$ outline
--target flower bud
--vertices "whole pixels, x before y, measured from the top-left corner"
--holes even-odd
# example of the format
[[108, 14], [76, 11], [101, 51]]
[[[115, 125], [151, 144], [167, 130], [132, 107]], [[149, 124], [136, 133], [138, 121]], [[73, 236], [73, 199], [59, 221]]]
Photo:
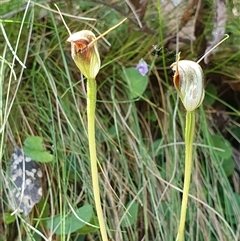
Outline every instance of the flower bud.
[[171, 66], [174, 71], [175, 71], [174, 78], [174, 84], [181, 99], [183, 104], [187, 111], [192, 111], [199, 107], [204, 99], [205, 93], [203, 85], [204, 85], [204, 79], [203, 72], [201, 66], [197, 63], [193, 61], [187, 60], [179, 60], [179, 55], [178, 58], [177, 62], [173, 63]]
[[95, 78], [99, 71], [101, 63], [98, 50], [97, 47], [97, 42], [90, 44], [96, 37], [95, 36], [91, 31], [87, 30], [84, 30], [77, 32], [70, 35], [70, 37], [66, 40], [71, 43], [71, 54], [74, 61], [77, 66], [84, 76], [88, 79], [95, 79]]

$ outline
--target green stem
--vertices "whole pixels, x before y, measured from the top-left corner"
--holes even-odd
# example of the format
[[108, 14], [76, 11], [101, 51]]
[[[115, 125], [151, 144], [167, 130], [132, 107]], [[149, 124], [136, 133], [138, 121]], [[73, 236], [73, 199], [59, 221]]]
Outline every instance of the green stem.
[[193, 140], [195, 124], [195, 111], [187, 111], [186, 116], [185, 138], [185, 165], [184, 182], [183, 195], [182, 199], [181, 212], [180, 221], [177, 239], [179, 241], [183, 241], [184, 239], [184, 232], [186, 216], [187, 207], [189, 190], [191, 177], [192, 162], [193, 144]]
[[90, 155], [91, 171], [93, 190], [95, 205], [99, 222], [100, 230], [102, 238], [103, 241], [108, 241], [107, 236], [106, 228], [104, 220], [101, 204], [99, 186], [98, 176], [97, 159], [96, 152], [95, 131], [95, 120], [96, 98], [96, 83], [95, 79], [88, 79], [87, 82], [87, 107], [88, 127], [88, 131], [89, 149]]

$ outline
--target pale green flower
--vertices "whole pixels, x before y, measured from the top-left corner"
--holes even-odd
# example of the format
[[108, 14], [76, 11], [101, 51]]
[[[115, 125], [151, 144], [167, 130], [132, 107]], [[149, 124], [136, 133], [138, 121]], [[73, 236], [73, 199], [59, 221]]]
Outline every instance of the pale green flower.
[[205, 95], [204, 86], [204, 77], [203, 72], [201, 66], [197, 63], [193, 61], [187, 60], [179, 60], [179, 58], [176, 62], [171, 65], [172, 69], [175, 71], [174, 78], [174, 84], [181, 99], [183, 104], [187, 111], [192, 111], [199, 107], [201, 104], [203, 100]]
[[66, 40], [71, 43], [71, 54], [74, 61], [77, 66], [84, 76], [89, 79], [95, 79], [95, 78], [99, 71], [101, 63], [99, 53], [97, 47], [97, 42], [93, 42], [91, 45], [90, 43], [96, 38], [92, 31], [87, 30], [84, 30], [77, 32], [70, 35], [70, 37]]

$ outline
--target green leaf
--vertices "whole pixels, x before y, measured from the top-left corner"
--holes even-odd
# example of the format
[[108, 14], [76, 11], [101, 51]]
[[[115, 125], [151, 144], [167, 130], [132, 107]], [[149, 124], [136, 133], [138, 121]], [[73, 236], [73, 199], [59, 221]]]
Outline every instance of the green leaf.
[[14, 222], [16, 220], [16, 216], [14, 215], [9, 214], [11, 213], [4, 213], [3, 219], [6, 224], [10, 224]]
[[[37, 233], [35, 231], [31, 240], [38, 241], [42, 241], [43, 240], [42, 237]], [[42, 233], [44, 233], [44, 231], [42, 230], [38, 230]], [[29, 241], [29, 239], [26, 239], [26, 241]]]
[[230, 128], [232, 133], [234, 133], [235, 137], [236, 138], [240, 139], [240, 130], [239, 126], [235, 125], [232, 125]]
[[97, 228], [99, 225], [98, 221], [96, 216], [92, 216], [94, 217], [91, 219], [89, 223], [95, 226], [86, 225], [81, 228], [77, 231], [79, 234], [86, 235], [86, 234], [95, 232], [98, 228]]
[[43, 145], [43, 139], [37, 136], [30, 136], [25, 139], [23, 149], [25, 155], [36, 161], [44, 163], [53, 161], [53, 155], [44, 150]]
[[223, 168], [226, 174], [226, 176], [229, 176], [233, 174], [234, 170], [234, 160], [231, 158], [227, 159], [224, 159], [222, 165]]
[[214, 151], [219, 158], [228, 159], [232, 156], [232, 148], [229, 142], [221, 136], [219, 135], [212, 135], [210, 140], [211, 146], [217, 148], [222, 149], [220, 150], [214, 150]]
[[[239, 217], [240, 216], [236, 215], [236, 209], [234, 208], [235, 204], [233, 207], [230, 202], [230, 206], [228, 202], [228, 201], [225, 200], [225, 206], [226, 206], [224, 210], [225, 214], [229, 220], [230, 219], [232, 220], [230, 221], [234, 224], [239, 224]], [[231, 199], [235, 199], [236, 203], [236, 206], [240, 207], [240, 194], [236, 193], [233, 193]]]
[[45, 151], [44, 152], [42, 151], [37, 151], [29, 148], [23, 147], [24, 154], [29, 157], [38, 162], [46, 163], [47, 162], [51, 162], [53, 159], [53, 155], [52, 155]]
[[43, 141], [42, 138], [38, 136], [30, 136], [26, 138], [24, 142], [24, 146], [26, 147], [40, 151], [44, 151], [43, 144], [42, 145]]
[[96, 7], [97, 4], [95, 3], [93, 3], [85, 1], [79, 1], [79, 5], [82, 12], [83, 10], [83, 12], [91, 9], [95, 7]]
[[36, 206], [39, 211], [40, 213], [41, 211], [41, 218], [45, 218], [49, 217], [50, 213], [50, 204], [45, 200], [47, 199], [42, 199]]
[[79, 218], [76, 217], [74, 213], [70, 213], [70, 214], [64, 217], [62, 216], [64, 215], [56, 215], [52, 218], [48, 218], [46, 225], [49, 229], [53, 229], [55, 232], [55, 234], [70, 234], [82, 228], [87, 225], [88, 222], [89, 224], [93, 216], [93, 209], [91, 205], [85, 205], [75, 211]]
[[215, 97], [217, 96], [217, 91], [216, 87], [212, 84], [209, 84], [206, 89], [206, 94], [204, 100], [204, 104], [208, 105], [212, 105], [215, 101]]
[[134, 202], [135, 203], [129, 202], [127, 205], [126, 215], [125, 216], [121, 224], [122, 229], [123, 228], [128, 227], [136, 223], [138, 216], [138, 203]]
[[148, 77], [146, 76], [142, 76], [136, 68], [132, 67], [130, 68], [126, 68], [124, 73], [122, 75], [123, 80], [128, 84], [130, 93], [130, 98], [134, 99], [142, 96], [146, 89], [148, 84]]

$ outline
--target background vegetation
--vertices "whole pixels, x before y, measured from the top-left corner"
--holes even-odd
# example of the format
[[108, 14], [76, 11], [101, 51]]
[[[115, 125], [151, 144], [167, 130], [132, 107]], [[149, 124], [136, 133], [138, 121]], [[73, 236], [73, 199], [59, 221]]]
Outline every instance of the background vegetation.
[[[102, 62], [102, 67], [97, 78], [98, 90], [96, 120], [96, 135], [98, 159], [102, 169], [99, 168], [102, 202], [109, 238], [116, 241], [173, 241], [176, 237], [180, 213], [184, 165], [184, 144], [183, 139], [185, 110], [179, 102], [172, 81], [173, 74], [170, 65], [175, 61], [176, 53], [180, 50], [182, 59], [197, 60], [204, 52], [211, 36], [215, 11], [213, 1], [203, 0], [200, 13], [190, 12], [184, 0], [176, 7], [169, 1], [148, 1], [147, 5], [137, 3], [138, 1], [44, 1], [3, 0], [0, 7], [0, 15], [1, 33], [0, 37], [1, 131], [1, 173], [0, 240], [100, 240], [94, 209], [90, 171], [86, 127], [86, 83], [80, 74], [70, 56], [70, 45], [66, 41], [68, 34], [53, 4], [57, 2], [69, 27], [72, 32], [88, 29], [99, 35], [127, 16], [127, 21], [99, 41], [98, 46]], [[185, 238], [186, 241], [225, 241], [240, 240], [240, 130], [239, 125], [240, 109], [240, 5], [239, 1], [228, 1], [226, 33], [230, 33], [230, 38], [221, 45], [213, 56], [209, 64], [202, 63], [206, 80], [206, 95], [204, 103], [197, 111], [197, 124], [195, 137], [194, 164], [188, 209]], [[42, 138], [45, 148], [55, 157], [52, 162], [46, 163], [43, 159], [41, 164], [43, 193], [42, 199], [34, 208], [28, 217], [17, 214], [11, 218], [6, 179], [8, 175], [7, 169], [13, 150], [13, 145], [9, 138], [8, 132], [13, 132], [16, 143], [21, 147], [27, 136], [38, 136]], [[138, 90], [141, 85], [135, 75], [126, 82], [126, 74], [130, 67], [135, 67], [142, 57], [149, 64], [149, 70], [146, 88]], [[137, 14], [129, 8], [129, 2], [143, 9]], [[83, 220], [94, 225], [90, 226], [75, 217], [77, 213]], [[13, 49], [23, 64], [14, 57]], [[142, 25], [140, 29], [136, 16]]]

